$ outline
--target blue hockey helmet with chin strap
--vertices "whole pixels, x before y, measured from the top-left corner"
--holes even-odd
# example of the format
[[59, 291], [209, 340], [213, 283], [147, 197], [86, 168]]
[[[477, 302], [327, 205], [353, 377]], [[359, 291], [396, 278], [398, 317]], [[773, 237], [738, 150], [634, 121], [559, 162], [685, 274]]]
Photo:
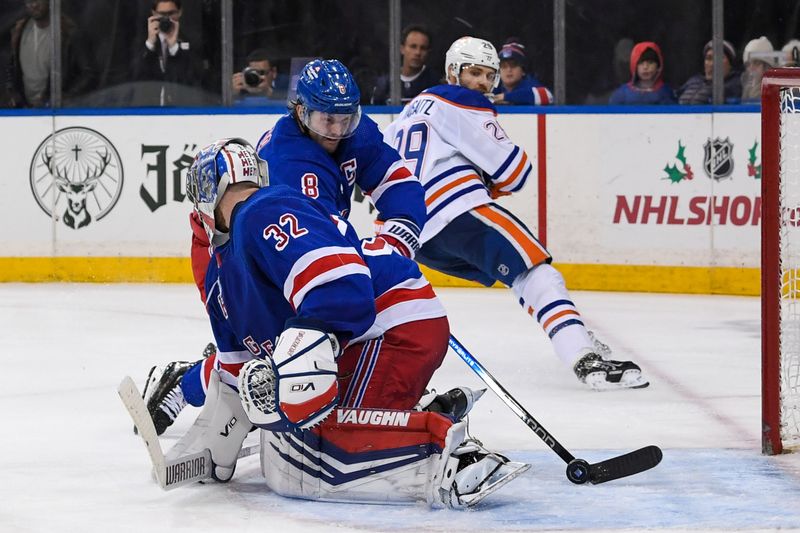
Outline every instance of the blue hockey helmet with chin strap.
[[360, 91], [352, 75], [346, 67], [338, 60], [317, 60], [308, 63], [301, 72], [297, 85], [297, 102], [303, 106], [303, 111], [299, 118], [306, 127], [323, 137], [335, 139], [345, 138], [353, 134], [359, 123], [361, 114], [360, 99]]

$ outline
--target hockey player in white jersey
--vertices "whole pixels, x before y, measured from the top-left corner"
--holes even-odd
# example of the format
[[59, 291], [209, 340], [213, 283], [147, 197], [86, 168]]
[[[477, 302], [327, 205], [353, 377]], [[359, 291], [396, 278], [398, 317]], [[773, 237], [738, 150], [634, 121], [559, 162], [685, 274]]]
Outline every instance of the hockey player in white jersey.
[[640, 367], [633, 362], [607, 360], [608, 348], [590, 335], [567, 291], [562, 275], [551, 264], [551, 255], [520, 220], [492, 200], [520, 191], [534, 170], [525, 151], [510, 140], [498, 122], [496, 109], [486, 96], [498, 83], [499, 60], [494, 46], [486, 40], [464, 37], [454, 42], [446, 53], [445, 73], [448, 84], [430, 88], [413, 99], [384, 133], [384, 140], [398, 150], [424, 187], [427, 218], [420, 240], [423, 244], [415, 257], [418, 262], [444, 273], [490, 286], [499, 281], [510, 287], [524, 309], [537, 319], [550, 339], [559, 358], [573, 369], [579, 380], [597, 390], [646, 387], [649, 383], [643, 378]]

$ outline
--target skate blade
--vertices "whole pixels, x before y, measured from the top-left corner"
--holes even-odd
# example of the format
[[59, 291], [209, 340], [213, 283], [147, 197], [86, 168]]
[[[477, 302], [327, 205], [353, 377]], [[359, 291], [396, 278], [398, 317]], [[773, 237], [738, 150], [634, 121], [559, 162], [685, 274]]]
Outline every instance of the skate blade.
[[478, 493], [458, 496], [460, 503], [466, 507], [473, 507], [488, 496], [502, 487], [523, 473], [530, 469], [531, 464], [508, 461], [495, 475], [497, 477], [484, 486]]
[[640, 370], [627, 370], [623, 374], [618, 382], [610, 382], [606, 380], [606, 374], [603, 372], [594, 372], [586, 376], [585, 383], [594, 390], [599, 391], [630, 389], [641, 389], [649, 386], [649, 382], [643, 378]]

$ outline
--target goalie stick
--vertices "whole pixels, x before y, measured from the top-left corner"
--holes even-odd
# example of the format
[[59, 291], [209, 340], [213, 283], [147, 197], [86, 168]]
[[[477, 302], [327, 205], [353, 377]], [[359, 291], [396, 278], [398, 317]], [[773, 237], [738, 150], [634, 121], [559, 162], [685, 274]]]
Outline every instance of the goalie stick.
[[[148, 451], [151, 460], [156, 481], [162, 489], [169, 490], [192, 483], [212, 478], [213, 467], [210, 450], [206, 449], [200, 452], [189, 454], [172, 459], [166, 458], [159, 442], [155, 427], [139, 391], [131, 377], [125, 376], [118, 388], [118, 394], [132, 419]], [[256, 444], [241, 449], [238, 455], [239, 459], [259, 452], [260, 445]]]
[[571, 482], [578, 484], [589, 482], [597, 484], [625, 477], [645, 471], [658, 465], [662, 458], [662, 450], [656, 446], [652, 445], [593, 464], [574, 456], [565, 448], [512, 396], [452, 334], [449, 339], [449, 345], [461, 358], [500, 398], [515, 414], [567, 464], [566, 475]]

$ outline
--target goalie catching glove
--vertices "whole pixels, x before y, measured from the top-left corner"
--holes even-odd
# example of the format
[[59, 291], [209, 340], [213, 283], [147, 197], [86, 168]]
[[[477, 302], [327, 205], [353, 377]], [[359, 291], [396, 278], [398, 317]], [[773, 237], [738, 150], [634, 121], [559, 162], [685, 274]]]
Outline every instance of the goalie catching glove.
[[338, 399], [337, 365], [336, 360], [340, 352], [339, 343], [335, 336], [315, 327], [300, 327], [290, 324], [279, 337], [272, 358], [252, 360], [245, 364], [238, 377], [239, 394], [248, 417], [253, 424], [272, 431], [286, 431], [290, 429], [308, 429], [322, 422], [336, 407]]

